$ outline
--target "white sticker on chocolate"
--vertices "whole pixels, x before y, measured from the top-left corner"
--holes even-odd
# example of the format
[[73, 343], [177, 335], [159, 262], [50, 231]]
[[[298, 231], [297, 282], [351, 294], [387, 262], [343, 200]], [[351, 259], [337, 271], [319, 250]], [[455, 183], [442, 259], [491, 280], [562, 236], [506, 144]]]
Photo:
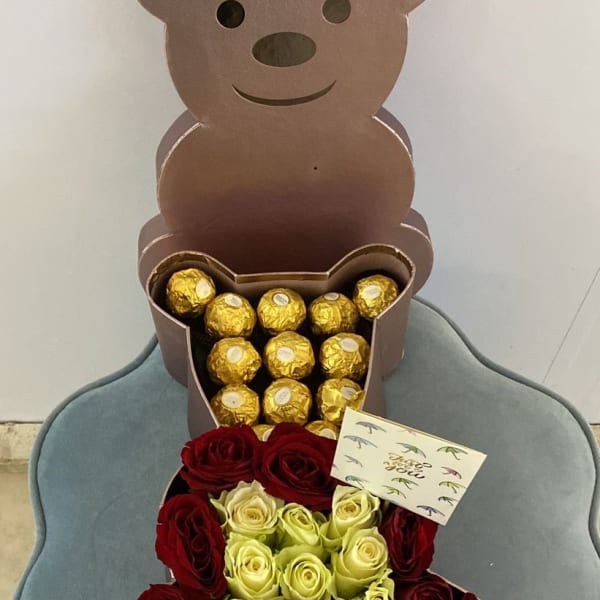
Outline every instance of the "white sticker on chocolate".
[[225, 407], [232, 409], [236, 409], [240, 407], [243, 403], [243, 399], [241, 395], [237, 392], [233, 391], [228, 391], [230, 392], [225, 392], [222, 396], [222, 402]]
[[372, 285], [367, 285], [364, 289], [362, 293], [365, 299], [370, 300], [374, 300], [378, 298], [381, 294], [381, 288], [375, 284], [370, 284]]
[[278, 390], [274, 395], [274, 399], [275, 403], [279, 406], [283, 406], [287, 405], [290, 401], [292, 397], [292, 393], [290, 389], [285, 387]]
[[357, 341], [351, 338], [344, 337], [340, 342], [340, 345], [343, 350], [347, 352], [352, 353], [359, 351], [359, 345]]
[[285, 346], [277, 349], [276, 355], [278, 360], [284, 363], [288, 363], [294, 360], [295, 356], [295, 352], [292, 348]]
[[275, 304], [282, 307], [287, 306], [290, 304], [290, 299], [288, 295], [284, 293], [278, 292], [280, 293], [276, 293], [273, 297], [273, 300]]
[[234, 364], [238, 363], [242, 358], [244, 353], [242, 348], [239, 346], [233, 346], [227, 350], [226, 357], [228, 362]]
[[225, 299], [225, 303], [229, 306], [233, 308], [238, 308], [242, 307], [243, 302], [241, 298], [239, 296], [232, 294], [228, 294]]

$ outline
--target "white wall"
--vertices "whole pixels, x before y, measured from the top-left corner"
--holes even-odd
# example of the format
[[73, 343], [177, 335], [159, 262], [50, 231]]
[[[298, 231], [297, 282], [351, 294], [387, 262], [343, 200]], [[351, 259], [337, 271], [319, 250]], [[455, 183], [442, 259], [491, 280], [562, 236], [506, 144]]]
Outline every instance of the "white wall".
[[[572, 0], [567, 7], [556, 0], [429, 0], [413, 14], [409, 52], [404, 72], [387, 106], [404, 122], [413, 140], [418, 177], [415, 206], [427, 216], [437, 251], [435, 272], [423, 293], [456, 319], [479, 348], [495, 360], [540, 381], [546, 379], [585, 409], [589, 417], [600, 420], [599, 379], [600, 325], [598, 284], [589, 290], [600, 265], [600, 168], [600, 85], [597, 81], [600, 59], [600, 3]], [[181, 109], [163, 62], [162, 26], [132, 0], [56, 0], [37, 3], [4, 2], [0, 26], [0, 70], [4, 80], [0, 97], [0, 185], [4, 210], [0, 268], [4, 291], [0, 319], [0, 419], [39, 420], [76, 387], [122, 366], [139, 352], [153, 331], [136, 273], [136, 239], [140, 225], [155, 212], [153, 155], [160, 136]]]

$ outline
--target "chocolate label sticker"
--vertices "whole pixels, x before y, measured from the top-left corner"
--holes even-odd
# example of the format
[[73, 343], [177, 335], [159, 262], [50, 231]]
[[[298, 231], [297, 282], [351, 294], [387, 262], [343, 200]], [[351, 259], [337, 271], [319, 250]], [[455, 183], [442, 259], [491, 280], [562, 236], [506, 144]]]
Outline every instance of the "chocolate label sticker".
[[364, 412], [346, 408], [332, 468], [331, 475], [344, 483], [367, 490], [375, 495], [430, 519], [442, 525], [446, 524], [469, 487], [486, 458], [485, 454], [464, 446]]

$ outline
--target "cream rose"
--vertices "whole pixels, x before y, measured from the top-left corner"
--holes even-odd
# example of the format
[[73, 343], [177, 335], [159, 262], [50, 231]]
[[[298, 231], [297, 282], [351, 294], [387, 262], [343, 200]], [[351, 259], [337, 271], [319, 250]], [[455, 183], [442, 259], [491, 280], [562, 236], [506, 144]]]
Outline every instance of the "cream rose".
[[251, 538], [255, 538], [264, 543], [272, 543], [278, 522], [278, 509], [284, 505], [283, 501], [275, 498], [266, 493], [262, 485], [257, 480], [251, 483], [241, 482], [232, 490], [222, 493], [218, 500], [211, 501], [218, 511], [227, 534], [237, 533]]
[[322, 546], [320, 528], [327, 520], [321, 512], [311, 512], [308, 508], [296, 503], [288, 503], [278, 510], [278, 520], [277, 543], [280, 548], [297, 545], [318, 546]]
[[280, 572], [276, 567], [271, 548], [255, 539], [248, 538], [232, 532], [225, 550], [225, 576], [227, 580], [229, 591], [233, 598], [241, 600], [269, 600], [279, 597], [279, 584]]
[[344, 598], [351, 598], [364, 593], [373, 582], [383, 580], [391, 571], [388, 567], [388, 550], [385, 540], [375, 527], [368, 529], [351, 529], [347, 531], [342, 541], [342, 546], [340, 552], [332, 554], [332, 561], [334, 581], [338, 596]]
[[372, 495], [368, 491], [347, 486], [338, 486], [334, 492], [330, 519], [321, 529], [326, 547], [331, 551], [339, 549], [342, 539], [349, 529], [367, 529], [376, 525], [380, 518], [380, 501], [378, 497]]
[[[332, 576], [330, 571], [318, 557], [309, 552], [299, 554], [287, 563], [283, 569], [280, 582], [283, 597], [287, 600], [329, 600], [332, 595]], [[277, 558], [280, 563], [281, 555]]]

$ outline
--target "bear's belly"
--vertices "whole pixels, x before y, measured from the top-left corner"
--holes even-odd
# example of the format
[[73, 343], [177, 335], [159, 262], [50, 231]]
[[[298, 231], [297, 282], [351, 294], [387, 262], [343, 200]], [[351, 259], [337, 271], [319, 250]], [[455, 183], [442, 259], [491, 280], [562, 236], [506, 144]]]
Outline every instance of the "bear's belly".
[[215, 256], [239, 272], [254, 270], [322, 270], [351, 249], [372, 242], [393, 243], [399, 225], [409, 208], [414, 186], [412, 162], [404, 145], [397, 136], [372, 119], [350, 128], [309, 128], [286, 135], [276, 129], [266, 130], [260, 142], [252, 142], [252, 132], [240, 132], [234, 140], [231, 132], [215, 129], [195, 129], [178, 144], [164, 166], [159, 181], [159, 203], [165, 220], [171, 231], [193, 231], [202, 241], [203, 250]]

